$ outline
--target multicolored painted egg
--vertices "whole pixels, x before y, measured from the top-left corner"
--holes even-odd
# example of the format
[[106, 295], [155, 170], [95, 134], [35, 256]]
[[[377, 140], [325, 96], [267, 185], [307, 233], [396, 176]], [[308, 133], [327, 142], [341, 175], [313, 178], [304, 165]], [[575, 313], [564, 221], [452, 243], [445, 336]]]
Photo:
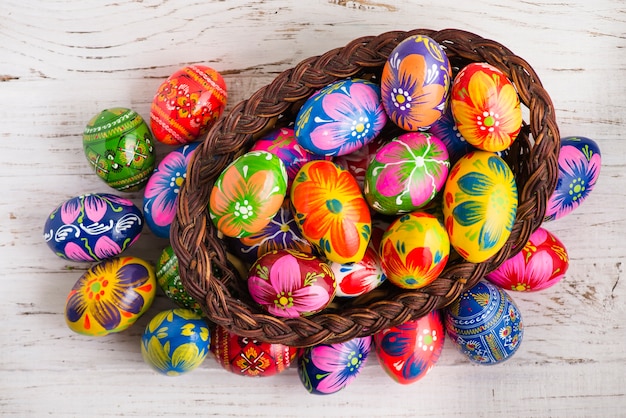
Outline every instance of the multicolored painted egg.
[[251, 151], [234, 160], [222, 171], [214, 185], [210, 195], [209, 208], [210, 216], [216, 228], [226, 236], [238, 238], [249, 236], [260, 232], [269, 223], [279, 210], [285, 198], [288, 178], [284, 164], [277, 156], [266, 151]]
[[385, 142], [381, 136], [376, 136], [371, 142], [351, 153], [340, 156], [334, 157], [332, 161], [345, 169], [353, 175], [359, 186], [363, 190], [367, 168], [374, 158], [378, 150]]
[[91, 336], [100, 336], [123, 331], [135, 323], [137, 319], [147, 311], [153, 302], [156, 292], [156, 280], [154, 270], [151, 264], [137, 257], [117, 257], [100, 262], [88, 269], [76, 282], [69, 293], [65, 306], [65, 317], [68, 327], [76, 333]]
[[463, 258], [472, 263], [483, 262], [498, 252], [509, 238], [516, 217], [518, 202], [518, 195], [514, 175], [505, 161], [494, 153], [483, 151], [471, 152], [460, 159], [451, 170], [444, 188], [443, 205], [444, 222], [453, 247]]
[[322, 344], [300, 350], [298, 354], [298, 374], [304, 387], [309, 393], [321, 395], [333, 394], [343, 389], [354, 381], [367, 362], [372, 345], [372, 336], [353, 338], [344, 343]]
[[314, 254], [313, 246], [303, 237], [301, 231], [297, 226], [291, 210], [290, 199], [286, 197], [280, 209], [268, 224], [260, 232], [246, 237], [238, 238], [225, 237], [225, 241], [229, 249], [244, 261], [250, 264], [254, 263], [257, 259], [268, 252], [281, 249], [294, 249], [309, 254]]
[[150, 118], [152, 132], [157, 140], [168, 145], [183, 145], [194, 141], [206, 133], [222, 114], [227, 102], [227, 91], [225, 81], [219, 72], [209, 67], [201, 65], [191, 65], [182, 68], [170, 75], [158, 88], [151, 105]]
[[198, 302], [189, 295], [182, 283], [179, 272], [178, 258], [169, 244], [161, 253], [156, 265], [156, 278], [159, 286], [168, 298], [182, 308], [191, 310], [197, 314], [202, 316], [202, 310]]
[[504, 150], [510, 146], [520, 132], [522, 124], [522, 114], [519, 97], [514, 86], [504, 73], [490, 64], [474, 62], [467, 65], [456, 76], [451, 87], [450, 106], [459, 131], [468, 143], [479, 149], [492, 152], [496, 152]]
[[407, 38], [399, 43], [391, 52], [383, 69], [381, 80], [381, 95], [384, 108], [390, 120], [405, 131], [416, 131], [421, 128], [428, 127], [441, 117], [445, 110], [452, 76], [451, 67], [444, 49], [432, 39], [423, 35], [416, 35]]
[[450, 241], [442, 223], [435, 216], [422, 212], [412, 212], [401, 217], [392, 222], [383, 236], [380, 246], [380, 256], [382, 269], [389, 281], [400, 288], [415, 289], [423, 287], [433, 282], [443, 270], [448, 260], [450, 249]]
[[559, 174], [556, 187], [548, 203], [544, 221], [549, 221], [559, 219], [570, 213], [585, 201], [594, 188], [599, 176], [601, 167], [601, 152], [596, 142], [586, 137], [566, 137], [561, 139], [561, 146], [558, 161]]
[[488, 365], [500, 363], [510, 358], [519, 348], [523, 335], [523, 323], [520, 311], [510, 296], [504, 291], [488, 281], [483, 280], [467, 290], [444, 310], [446, 332], [455, 347], [470, 360], [475, 363]]
[[210, 332], [207, 322], [199, 315], [193, 311], [186, 309], [179, 308], [161, 311], [150, 320], [145, 329], [141, 341], [141, 351], [144, 361], [159, 373], [169, 376], [177, 376], [192, 371], [202, 364], [209, 352], [210, 340]]
[[505, 289], [517, 291], [538, 291], [553, 286], [563, 278], [569, 266], [569, 259], [567, 251], [564, 245], [556, 236], [546, 229], [540, 227], [530, 235], [529, 240], [521, 251], [501, 264], [496, 270], [489, 273], [484, 277], [489, 281]]
[[447, 106], [443, 115], [428, 128], [428, 132], [441, 140], [445, 145], [449, 156], [450, 164], [453, 165], [464, 155], [475, 149], [472, 145], [467, 142], [460, 133], [452, 115], [451, 107]]
[[428, 374], [438, 361], [444, 346], [445, 334], [441, 312], [435, 309], [424, 316], [378, 332], [373, 337], [374, 345], [380, 365], [391, 378], [400, 384], [408, 384], [418, 381]]
[[182, 146], [168, 153], [160, 162], [148, 181], [144, 190], [143, 207], [143, 213], [147, 224], [151, 231], [157, 236], [163, 238], [169, 238], [171, 224], [175, 216], [180, 188], [186, 177], [187, 166], [194, 151], [200, 143], [198, 142]]
[[255, 262], [250, 269], [247, 282], [250, 296], [273, 316], [290, 318], [312, 315], [326, 308], [332, 301], [335, 295], [336, 289], [334, 274], [327, 264], [318, 258], [312, 255], [293, 250], [285, 249], [266, 253]]
[[85, 127], [83, 134], [83, 149], [86, 157], [96, 174], [109, 186], [119, 191], [128, 192], [137, 191], [144, 187], [154, 169], [156, 161], [156, 154], [153, 137], [146, 123], [138, 113], [130, 109], [124, 108], [113, 108], [104, 110], [92, 118]]
[[311, 153], [305, 149], [296, 141], [293, 128], [286, 127], [276, 129], [268, 134], [257, 140], [252, 146], [251, 151], [261, 150], [269, 152], [278, 156], [285, 165], [288, 176], [288, 183], [287, 190], [289, 191], [294, 178], [301, 167], [307, 162], [315, 160], [332, 158]]
[[44, 225], [44, 238], [49, 248], [59, 257], [73, 261], [89, 262], [100, 261], [117, 256], [137, 241], [143, 228], [144, 219], [142, 213], [130, 200], [106, 193], [94, 193], [71, 198], [64, 202], [49, 215]]
[[380, 259], [377, 248], [369, 245], [362, 260], [352, 263], [345, 263], [329, 262], [330, 267], [333, 272], [337, 284], [336, 295], [340, 297], [355, 297], [366, 293], [374, 289], [384, 282], [386, 278], [380, 265]]
[[315, 154], [326, 156], [334, 156], [348, 154], [360, 148], [375, 138], [385, 125], [387, 118], [380, 100], [380, 89], [378, 85], [372, 82], [360, 79], [341, 79], [323, 88], [310, 97], [299, 110], [295, 122], [295, 136], [297, 141], [302, 147]]
[[288, 369], [296, 357], [298, 349], [284, 345], [262, 342], [252, 338], [238, 336], [218, 325], [212, 333], [210, 349], [217, 361], [225, 370], [238, 375], [252, 377], [269, 377], [280, 373]]
[[431, 134], [419, 132], [409, 132], [399, 136], [381, 147], [368, 167], [364, 185], [364, 195], [369, 205], [378, 212], [390, 215], [405, 213], [413, 211], [428, 203], [441, 189], [446, 181], [450, 164], [446, 147], [440, 140]]
[[293, 183], [290, 196], [295, 219], [305, 239], [312, 243], [328, 260], [340, 263], [347, 263], [359, 261], [363, 258], [371, 235], [371, 217], [369, 208], [354, 177], [347, 171], [331, 161], [320, 160], [307, 163], [302, 167]]

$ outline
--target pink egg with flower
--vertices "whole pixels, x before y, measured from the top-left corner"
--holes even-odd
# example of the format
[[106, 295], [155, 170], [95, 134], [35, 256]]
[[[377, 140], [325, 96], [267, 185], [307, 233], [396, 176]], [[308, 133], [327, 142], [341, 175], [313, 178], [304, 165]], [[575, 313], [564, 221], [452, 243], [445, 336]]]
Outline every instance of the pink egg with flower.
[[543, 228], [539, 227], [530, 237], [529, 241], [519, 253], [508, 259], [495, 270], [484, 277], [491, 282], [507, 290], [524, 291], [537, 291], [553, 286], [563, 278], [569, 266], [569, 259], [567, 251], [564, 245], [554, 234]]
[[247, 284], [251, 297], [272, 315], [280, 317], [292, 318], [302, 316], [308, 316], [321, 311], [331, 303], [335, 295], [336, 287], [334, 275], [329, 266], [320, 259], [312, 255], [289, 249], [282, 249], [264, 254], [250, 268]]

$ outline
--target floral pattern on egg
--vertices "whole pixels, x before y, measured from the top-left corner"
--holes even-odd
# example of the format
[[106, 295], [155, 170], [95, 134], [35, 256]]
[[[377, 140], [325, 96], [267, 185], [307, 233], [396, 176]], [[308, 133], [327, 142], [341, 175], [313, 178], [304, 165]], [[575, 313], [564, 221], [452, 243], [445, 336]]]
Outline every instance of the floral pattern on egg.
[[482, 150], [493, 152], [502, 151], [510, 146], [520, 132], [522, 124], [522, 114], [519, 96], [513, 85], [503, 72], [488, 63], [469, 63], [458, 73], [452, 84], [450, 106], [459, 131], [464, 138], [473, 146]]
[[445, 225], [453, 248], [466, 260], [473, 263], [483, 262], [498, 252], [506, 242], [512, 230], [517, 212], [518, 200], [517, 187], [513, 173], [505, 161], [494, 153], [483, 151], [471, 152], [460, 159], [451, 170], [444, 189], [443, 212]]
[[367, 169], [364, 186], [364, 195], [370, 206], [380, 213], [391, 215], [409, 212], [417, 209], [432, 200], [444, 185], [448, 174], [449, 164], [448, 154], [445, 145], [437, 138], [431, 134], [418, 132], [411, 132], [399, 136], [380, 148]]
[[285, 167], [281, 160], [275, 155], [265, 151], [250, 151], [231, 162], [220, 174], [211, 191], [209, 205], [209, 213], [214, 225], [225, 235], [230, 237], [239, 238], [255, 234], [262, 230], [271, 220], [279, 210], [285, 198], [288, 178]]
[[119, 255], [129, 247], [134, 244], [139, 237], [143, 228], [144, 218], [141, 212], [130, 200], [106, 193], [95, 193], [74, 197], [64, 202], [50, 214], [44, 225], [44, 238], [49, 248], [58, 256], [65, 259], [80, 262], [102, 261]]
[[380, 101], [380, 89], [378, 85], [369, 81], [358, 79], [342, 79], [330, 84], [309, 97], [298, 113], [295, 123], [295, 137], [299, 144], [312, 153], [324, 156], [336, 156], [348, 154], [360, 148], [374, 139], [380, 132], [388, 119]]
[[363, 259], [371, 234], [371, 215], [367, 204], [355, 179], [350, 173], [333, 162], [321, 160], [307, 163], [301, 169], [292, 186], [290, 197], [295, 219], [305, 238], [311, 242], [321, 254], [330, 260], [341, 263], [354, 262]]
[[298, 374], [304, 387], [311, 394], [326, 395], [338, 392], [352, 383], [366, 364], [372, 345], [372, 336], [354, 338], [343, 343], [329, 344], [322, 344], [302, 349], [298, 354]]
[[103, 261], [93, 266], [79, 278], [72, 288], [66, 300], [65, 311], [66, 322], [70, 329], [77, 333], [92, 336], [100, 336], [125, 330], [147, 311], [154, 299], [156, 292], [156, 279], [153, 267], [144, 260], [134, 257], [118, 257]]
[[381, 95], [384, 108], [391, 121], [406, 131], [416, 131], [421, 128], [428, 127], [440, 118], [445, 109], [451, 80], [451, 67], [446, 54], [442, 47], [435, 40], [423, 35], [416, 35], [407, 38], [399, 43], [390, 54], [384, 67], [381, 78]]
[[558, 162], [559, 173], [555, 190], [552, 194], [548, 203], [544, 221], [551, 221], [564, 217], [578, 207], [584, 201], [594, 188], [599, 177], [601, 166], [601, 155], [600, 150], [596, 142], [586, 137], [566, 137], [561, 139], [561, 145]]
[[176, 213], [179, 191], [186, 177], [187, 167], [192, 156], [199, 143], [197, 142], [182, 146], [167, 154], [159, 164], [149, 179], [144, 192], [143, 206], [145, 219], [148, 226], [155, 235], [162, 238], [169, 238], [171, 224], [174, 218]]

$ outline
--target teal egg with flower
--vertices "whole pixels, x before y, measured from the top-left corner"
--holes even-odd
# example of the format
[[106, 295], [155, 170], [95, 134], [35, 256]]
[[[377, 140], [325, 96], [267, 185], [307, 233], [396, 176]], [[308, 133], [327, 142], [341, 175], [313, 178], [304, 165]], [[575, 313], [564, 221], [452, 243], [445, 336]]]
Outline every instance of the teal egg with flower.
[[297, 361], [298, 373], [301, 382], [309, 393], [320, 395], [326, 395], [335, 393], [345, 388], [355, 380], [365, 365], [372, 347], [372, 336], [357, 337], [341, 343], [327, 344], [321, 344], [301, 349], [298, 353]]
[[381, 102], [380, 87], [375, 83], [361, 79], [341, 79], [330, 84], [310, 96], [300, 109], [295, 120], [295, 136], [298, 143], [304, 148], [314, 154], [325, 156], [338, 156], [352, 153], [375, 139], [387, 122], [387, 118]]
[[381, 147], [376, 153], [366, 172], [364, 186], [364, 196], [371, 207], [379, 213], [390, 215], [400, 214], [414, 211], [431, 201], [442, 188], [446, 180], [450, 164], [447, 150], [445, 144], [434, 135], [420, 132], [409, 132], [395, 138]]
[[460, 158], [451, 170], [443, 191], [443, 209], [444, 223], [450, 239], [450, 243], [459, 255], [471, 263], [481, 263], [493, 256], [503, 247], [509, 237], [516, 218], [518, 203], [517, 185], [512, 171], [505, 161], [495, 153], [484, 151], [474, 151]]
[[169, 376], [180, 375], [192, 371], [202, 364], [210, 350], [210, 332], [207, 322], [197, 313], [188, 309], [177, 308], [161, 311], [150, 320], [145, 329], [141, 339], [141, 351], [144, 361], [159, 373]]

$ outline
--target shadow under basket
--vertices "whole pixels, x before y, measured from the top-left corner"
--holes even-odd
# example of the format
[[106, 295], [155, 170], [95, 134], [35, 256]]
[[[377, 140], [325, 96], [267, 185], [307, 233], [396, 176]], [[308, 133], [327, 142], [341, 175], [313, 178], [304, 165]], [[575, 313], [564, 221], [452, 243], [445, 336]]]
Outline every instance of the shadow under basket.
[[[326, 343], [344, 342], [353, 338], [372, 335], [384, 329], [425, 315], [432, 310], [443, 308], [507, 259], [521, 250], [531, 235], [543, 222], [546, 206], [557, 182], [560, 139], [553, 105], [535, 72], [527, 62], [499, 43], [465, 31], [449, 29], [439, 31], [418, 29], [410, 31], [395, 31], [356, 39], [344, 46], [307, 59], [280, 74], [269, 84], [256, 91], [250, 98], [236, 104], [232, 110], [216, 123], [196, 150], [188, 166], [186, 179], [180, 191], [176, 218], [173, 223], [170, 238], [173, 249], [178, 258], [182, 283], [191, 296], [198, 301], [209, 320], [236, 334], [268, 342], [303, 347]], [[453, 68], [459, 69], [472, 62], [487, 62], [502, 71], [512, 81], [519, 95], [525, 117], [521, 132], [511, 147], [501, 154], [515, 175], [518, 191], [518, 211], [509, 239], [497, 254], [482, 263], [470, 263], [461, 258], [450, 260], [439, 277], [429, 285], [415, 290], [401, 289], [387, 283], [364, 296], [338, 303], [313, 316], [286, 319], [272, 316], [252, 301], [245, 285], [228, 259], [226, 248], [210, 218], [208, 204], [214, 182], [230, 162], [250, 149], [255, 140], [274, 129], [292, 123], [305, 100], [319, 89], [337, 80], [352, 77], [379, 79], [388, 56], [401, 40], [417, 34], [426, 35], [442, 45]]]

